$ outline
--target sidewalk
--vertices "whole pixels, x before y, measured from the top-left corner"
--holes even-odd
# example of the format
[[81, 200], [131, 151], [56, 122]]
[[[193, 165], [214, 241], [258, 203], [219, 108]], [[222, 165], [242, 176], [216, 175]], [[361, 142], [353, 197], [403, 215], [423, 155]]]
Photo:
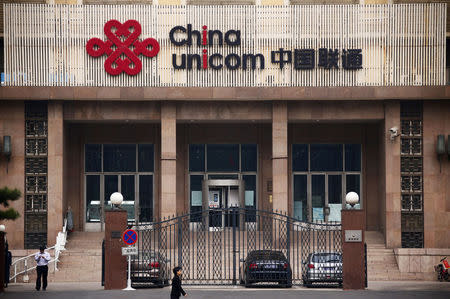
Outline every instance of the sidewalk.
[[[368, 291], [435, 291], [450, 292], [450, 282], [424, 281], [375, 281], [373, 282], [369, 282]], [[48, 292], [75, 291], [102, 291], [103, 287], [97, 282], [80, 283], [76, 282], [50, 283], [48, 287]], [[278, 290], [278, 288], [264, 287], [246, 288], [240, 285], [234, 286], [193, 286], [185, 285], [186, 289], [202, 291], [215, 290], [234, 292], [244, 292], [272, 290]], [[28, 292], [35, 292], [34, 287], [34, 283], [13, 283], [8, 286], [5, 293]], [[302, 286], [294, 286], [289, 289], [279, 289], [285, 291], [299, 292], [306, 291], [326, 291], [341, 292], [344, 290], [337, 288], [326, 288], [320, 287], [314, 288], [306, 288]], [[166, 287], [162, 290], [168, 290], [171, 287]], [[143, 289], [147, 291], [152, 289]], [[159, 290], [163, 289], [154, 288]]]

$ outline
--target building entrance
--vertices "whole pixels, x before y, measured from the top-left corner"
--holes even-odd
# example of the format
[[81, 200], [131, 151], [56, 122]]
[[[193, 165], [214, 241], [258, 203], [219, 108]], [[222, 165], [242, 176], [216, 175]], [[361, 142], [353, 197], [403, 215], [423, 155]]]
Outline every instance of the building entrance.
[[[208, 211], [208, 225], [211, 230], [225, 228], [231, 226], [233, 221], [233, 216], [229, 208], [236, 207], [244, 207], [244, 198], [245, 182], [242, 180], [238, 180], [218, 179], [216, 180], [204, 180], [202, 183], [203, 193], [202, 191], [203, 196], [202, 201], [203, 209]], [[240, 219], [236, 219], [237, 223], [239, 223]]]

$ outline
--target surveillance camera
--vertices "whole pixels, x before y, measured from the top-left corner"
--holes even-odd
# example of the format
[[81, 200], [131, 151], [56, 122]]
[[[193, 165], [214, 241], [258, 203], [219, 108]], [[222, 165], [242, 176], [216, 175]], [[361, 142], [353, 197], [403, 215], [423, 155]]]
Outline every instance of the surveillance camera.
[[390, 139], [393, 140], [394, 140], [395, 137], [399, 136], [398, 129], [398, 127], [393, 127], [389, 129], [390, 135]]

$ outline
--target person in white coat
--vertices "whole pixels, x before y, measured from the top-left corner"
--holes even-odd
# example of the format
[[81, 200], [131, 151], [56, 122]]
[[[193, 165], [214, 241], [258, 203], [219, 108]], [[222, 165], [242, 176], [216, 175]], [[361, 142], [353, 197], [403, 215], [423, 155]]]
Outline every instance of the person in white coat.
[[40, 246], [40, 252], [36, 253], [35, 258], [36, 263], [37, 261], [37, 266], [36, 270], [37, 272], [36, 289], [38, 292], [41, 288], [41, 277], [42, 279], [42, 289], [45, 291], [47, 287], [48, 266], [48, 262], [49, 262], [51, 258], [49, 253], [45, 251], [45, 246]]

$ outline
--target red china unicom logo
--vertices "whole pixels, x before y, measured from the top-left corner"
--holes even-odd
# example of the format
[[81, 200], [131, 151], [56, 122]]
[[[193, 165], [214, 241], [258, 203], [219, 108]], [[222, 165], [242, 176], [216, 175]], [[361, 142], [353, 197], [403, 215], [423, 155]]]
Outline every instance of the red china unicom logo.
[[[142, 63], [138, 56], [141, 54], [148, 57], [153, 57], [157, 55], [160, 49], [159, 44], [154, 38], [149, 38], [139, 41], [138, 38], [141, 33], [141, 25], [135, 20], [129, 20], [122, 24], [116, 20], [110, 20], [104, 25], [104, 30], [107, 40], [103, 41], [98, 38], [93, 38], [88, 41], [86, 45], [86, 50], [89, 55], [93, 57], [99, 57], [105, 54], [108, 56], [104, 64], [106, 72], [111, 75], [118, 75], [124, 72], [130, 75], [136, 75], [142, 70]], [[151, 50], [147, 49], [151, 46]], [[124, 54], [125, 58], [122, 58]]]

